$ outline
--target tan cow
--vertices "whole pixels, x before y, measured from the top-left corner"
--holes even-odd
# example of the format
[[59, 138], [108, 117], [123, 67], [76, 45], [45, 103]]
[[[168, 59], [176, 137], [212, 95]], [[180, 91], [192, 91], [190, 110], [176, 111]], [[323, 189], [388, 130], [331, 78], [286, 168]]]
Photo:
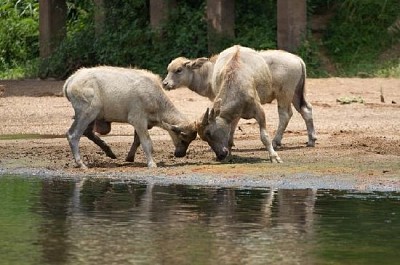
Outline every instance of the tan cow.
[[207, 110], [202, 119], [201, 123], [197, 124], [197, 128], [199, 136], [208, 143], [215, 153], [218, 160], [222, 160], [230, 153], [233, 142], [233, 134], [238, 122], [240, 118], [249, 119], [255, 118], [258, 123], [260, 130], [260, 137], [268, 152], [271, 162], [282, 162], [272, 145], [266, 129], [266, 117], [261, 102], [266, 102], [273, 92], [271, 88], [272, 81], [269, 69], [260, 54], [250, 48], [242, 47], [237, 45], [227, 49], [221, 53], [215, 63], [211, 81], [211, 86], [215, 95], [214, 105], [211, 111]]
[[134, 126], [134, 141], [126, 159], [133, 162], [137, 148], [141, 144], [147, 159], [147, 167], [157, 167], [152, 155], [153, 146], [148, 131], [152, 126], [157, 126], [167, 130], [171, 137], [175, 147], [175, 157], [185, 157], [188, 146], [197, 136], [195, 123], [191, 123], [173, 104], [162, 89], [161, 80], [157, 75], [145, 70], [112, 67], [102, 66], [104, 67], [84, 68], [79, 70], [67, 79], [63, 88], [64, 94], [71, 103], [75, 112], [74, 121], [67, 133], [67, 138], [77, 165], [82, 168], [87, 168], [80, 158], [79, 141], [82, 135], [86, 136], [101, 148], [111, 159], [116, 157], [108, 145], [93, 132], [93, 127], [95, 123], [110, 125], [111, 122], [117, 122], [128, 123]]
[[[291, 103], [300, 114], [301, 114], [306, 124], [308, 135], [308, 141], [307, 146], [315, 147], [316, 135], [313, 122], [312, 107], [307, 101], [305, 97], [305, 90], [306, 68], [302, 59], [296, 55], [283, 51], [277, 50], [259, 51], [259, 53], [267, 64], [271, 72], [272, 78], [272, 86], [267, 86], [268, 89], [272, 89], [268, 97], [261, 101], [261, 104], [270, 103], [276, 98], [278, 103], [279, 125], [274, 138], [273, 143], [274, 147], [281, 146], [282, 136], [293, 114]], [[218, 56], [214, 56], [209, 59], [204, 57], [191, 60], [183, 57], [179, 57], [171, 61], [167, 68], [168, 72], [166, 77], [163, 81], [164, 88], [170, 90], [182, 87], [187, 87], [198, 94], [213, 100], [216, 96], [216, 92], [211, 85], [211, 80], [215, 62]]]

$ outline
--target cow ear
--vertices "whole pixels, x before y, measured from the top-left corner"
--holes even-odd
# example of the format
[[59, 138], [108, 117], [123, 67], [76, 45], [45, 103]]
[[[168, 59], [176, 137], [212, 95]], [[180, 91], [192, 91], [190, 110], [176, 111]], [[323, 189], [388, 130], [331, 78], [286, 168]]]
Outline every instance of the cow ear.
[[175, 125], [171, 125], [171, 130], [176, 133], [178, 134], [182, 134], [183, 133], [181, 128], [179, 126]]
[[180, 126], [176, 125], [172, 125], [172, 127], [171, 127], [173, 132], [176, 132], [174, 133], [179, 134], [184, 137], [187, 137], [189, 134], [183, 130]]
[[166, 130], [173, 130], [173, 125], [170, 125], [170, 124], [163, 121], [161, 121], [161, 126], [160, 127]]
[[207, 108], [207, 109], [204, 115], [203, 114], [203, 118], [201, 124], [203, 126], [204, 126], [208, 125], [209, 121], [209, 108]]
[[181, 64], [185, 67], [192, 68], [190, 66], [192, 63], [192, 61], [188, 59], [187, 59]]
[[199, 58], [192, 60], [187, 64], [185, 65], [191, 69], [198, 69], [202, 67], [204, 63], [205, 63], [210, 60], [209, 59], [205, 57], [200, 57], [202, 58]]
[[162, 122], [162, 127], [167, 130], [169, 130], [177, 134], [180, 134], [184, 136], [188, 134], [186, 133], [182, 130], [182, 128], [177, 125], [172, 125], [165, 122]]
[[218, 99], [214, 101], [213, 109], [215, 113], [215, 117], [218, 116], [219, 116], [221, 108], [221, 104], [222, 100], [223, 99], [219, 98]]

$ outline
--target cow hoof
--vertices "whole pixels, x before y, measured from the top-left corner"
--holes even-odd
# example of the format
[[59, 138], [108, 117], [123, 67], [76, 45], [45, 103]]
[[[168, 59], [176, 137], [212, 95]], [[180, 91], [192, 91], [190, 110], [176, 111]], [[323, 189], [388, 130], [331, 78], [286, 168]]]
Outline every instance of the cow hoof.
[[156, 163], [152, 162], [151, 162], [148, 164], [148, 168], [157, 168], [157, 167]]
[[311, 142], [309, 142], [307, 143], [307, 147], [315, 147], [315, 141]]
[[278, 156], [272, 156], [270, 157], [271, 163], [283, 163], [282, 159]]
[[85, 170], [89, 168], [83, 163], [80, 163], [76, 165], [76, 168], [79, 168]]
[[280, 141], [273, 141], [272, 144], [274, 149], [278, 149], [282, 147], [282, 145]]
[[126, 157], [125, 161], [128, 162], [134, 162], [134, 158], [132, 157]]

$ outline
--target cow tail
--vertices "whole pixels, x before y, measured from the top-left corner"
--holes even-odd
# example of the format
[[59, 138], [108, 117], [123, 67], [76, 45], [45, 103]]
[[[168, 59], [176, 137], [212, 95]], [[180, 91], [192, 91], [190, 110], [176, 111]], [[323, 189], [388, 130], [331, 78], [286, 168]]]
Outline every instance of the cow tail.
[[69, 96], [68, 98], [68, 93], [67, 91], [68, 87], [72, 80], [72, 77], [71, 77], [67, 79], [63, 86], [63, 94], [68, 100], [69, 102], [70, 100]]
[[301, 77], [296, 87], [295, 94], [295, 96], [297, 100], [294, 100], [295, 105], [296, 109], [300, 109], [304, 107], [309, 107], [309, 103], [306, 101], [305, 96], [305, 90], [306, 72], [306, 68], [304, 62], [301, 60], [300, 60], [302, 71]]

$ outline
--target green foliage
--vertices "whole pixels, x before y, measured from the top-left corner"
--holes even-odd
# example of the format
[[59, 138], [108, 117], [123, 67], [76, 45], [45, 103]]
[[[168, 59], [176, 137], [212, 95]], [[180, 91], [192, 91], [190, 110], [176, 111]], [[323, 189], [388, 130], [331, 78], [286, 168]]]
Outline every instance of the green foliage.
[[235, 18], [236, 31], [236, 37], [233, 43], [242, 44], [240, 45], [251, 47], [258, 50], [272, 49], [276, 49], [276, 33], [277, 27], [276, 18], [277, 20], [276, 11], [276, 1], [270, 0], [266, 1], [260, 0], [248, 0], [244, 1], [235, 1], [236, 19]]
[[[24, 73], [18, 73], [26, 66], [29, 68], [39, 55], [38, 34], [39, 36], [38, 21], [38, 2], [33, 0], [20, 1], [16, 0], [0, 0], [0, 78], [5, 71], [14, 75], [19, 75]], [[14, 73], [8, 69], [19, 68], [20, 70]]]
[[106, 13], [104, 26], [99, 34], [95, 33], [93, 21], [86, 16], [87, 21], [78, 24], [79, 17], [69, 24], [67, 39], [49, 60], [43, 63], [48, 66], [44, 75], [48, 76], [65, 77], [81, 66], [107, 65], [130, 66], [148, 69], [161, 74], [165, 71], [167, 63], [173, 58], [178, 56], [199, 57], [207, 53], [207, 28], [204, 19], [204, 1], [178, 1], [177, 8], [173, 10], [168, 21], [158, 30], [153, 30], [149, 23], [149, 7], [145, 1], [137, 0], [124, 1], [113, 0], [105, 2]]
[[95, 62], [96, 62], [93, 41], [95, 38], [93, 16], [94, 18], [94, 9], [93, 2], [89, 0], [76, 0], [67, 2], [68, 11], [67, 12], [68, 21], [67, 26], [67, 35], [65, 39], [50, 58], [40, 61], [40, 67], [39, 76], [43, 78], [51, 76], [52, 77], [65, 78], [78, 68], [90, 65]]
[[302, 41], [302, 44], [297, 51], [297, 55], [301, 57], [304, 61], [307, 67], [307, 76], [310, 77], [327, 77], [328, 73], [323, 68], [321, 62], [319, 50], [321, 45], [311, 38], [307, 38]]
[[[95, 8], [92, 0], [67, 0], [68, 12], [67, 36], [60, 46], [51, 57], [44, 61], [39, 61], [38, 0], [0, 0], [0, 78], [16, 78], [30, 76], [52, 77], [64, 78], [80, 67], [86, 67], [104, 64], [145, 68], [163, 75], [170, 60], [178, 56], [193, 58], [211, 55], [209, 51], [207, 30], [206, 7], [206, 0], [177, 0], [176, 8], [172, 9], [169, 17], [159, 29], [153, 29], [149, 22], [149, 1], [137, 0], [105, 0], [105, 21], [103, 27], [95, 28], [94, 21]], [[337, 69], [337, 74], [347, 76], [361, 75], [370, 76], [399, 76], [399, 55], [388, 62], [378, 58], [383, 51], [400, 41], [400, 2], [396, 0], [377, 1], [373, 0], [307, 0], [308, 17], [326, 10], [335, 14], [322, 41], [312, 38], [311, 29], [305, 35], [301, 46], [296, 53], [306, 61], [309, 76], [316, 77], [328, 75], [321, 62], [321, 50], [329, 55]], [[224, 37], [217, 40], [216, 47], [221, 50], [236, 43], [258, 49], [276, 49], [276, 21], [276, 0], [235, 0], [235, 38], [231, 39]]]
[[93, 44], [91, 43], [95, 36], [93, 27], [87, 27], [80, 31], [75, 31], [67, 36], [67, 38], [62, 42], [60, 46], [49, 59], [43, 60], [41, 61], [40, 74], [41, 77], [56, 77], [64, 79], [77, 69], [81, 67], [90, 65], [97, 60], [95, 60], [95, 53]]
[[340, 75], [354, 76], [361, 72], [368, 75], [373, 75], [377, 68], [383, 66], [376, 62], [379, 55], [392, 44], [396, 41], [396, 35], [388, 33], [388, 28], [399, 18], [400, 2], [396, 0], [374, 1], [376, 0], [346, 0], [341, 2], [334, 18], [328, 29], [327, 33], [324, 39], [324, 44], [330, 52], [330, 54], [337, 64]]
[[167, 64], [174, 58], [180, 56], [191, 58], [203, 57], [208, 55], [207, 32], [207, 28], [205, 14], [205, 2], [196, 0], [198, 1], [177, 1], [177, 8], [171, 11], [170, 18], [164, 24], [161, 29], [155, 31], [151, 31], [153, 38], [151, 44], [154, 50], [148, 63], [149, 68], [161, 74], [165, 72]]

